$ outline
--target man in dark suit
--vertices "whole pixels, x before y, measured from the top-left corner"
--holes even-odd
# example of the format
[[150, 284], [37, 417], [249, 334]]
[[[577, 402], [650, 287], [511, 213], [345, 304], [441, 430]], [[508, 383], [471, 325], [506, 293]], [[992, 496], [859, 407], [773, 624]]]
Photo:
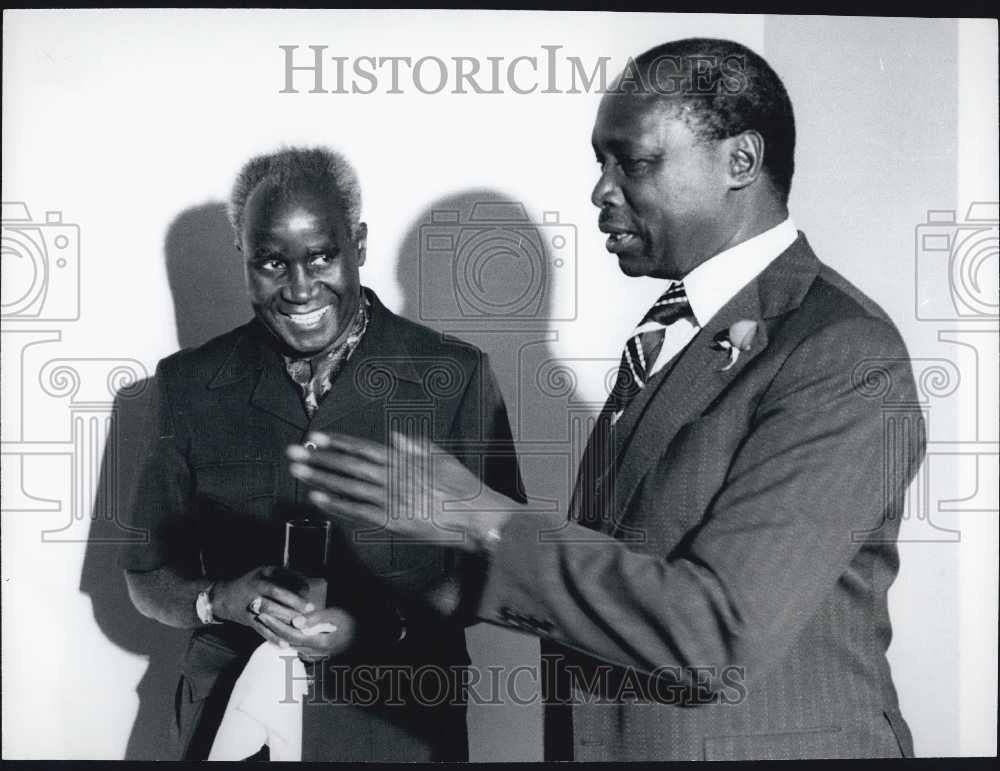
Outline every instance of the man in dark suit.
[[911, 755], [913, 742], [899, 708], [885, 652], [892, 636], [886, 596], [899, 565], [895, 543], [907, 488], [922, 457], [925, 439], [907, 352], [897, 330], [881, 309], [818, 258], [787, 216], [795, 133], [791, 104], [779, 78], [757, 54], [729, 40], [690, 39], [662, 45], [636, 58], [601, 104], [592, 136], [601, 174], [592, 194], [609, 250], [627, 275], [665, 278], [665, 290], [625, 344], [616, 385], [582, 458], [568, 520], [492, 496], [476, 512], [458, 512], [444, 502], [466, 498], [475, 481], [455, 462], [435, 457], [433, 478], [411, 474], [412, 490], [391, 489], [393, 507], [406, 495], [435, 496], [434, 523], [398, 516], [387, 522], [382, 501], [401, 452], [410, 469], [435, 455], [399, 436], [393, 456], [373, 444], [334, 435], [317, 451], [296, 448], [294, 473], [316, 489], [311, 498], [326, 509], [415, 537], [434, 538], [435, 528], [463, 529], [465, 551], [491, 556], [483, 589], [471, 588], [480, 618], [537, 634], [543, 641], [547, 757], [586, 760], [732, 759]]
[[[129, 548], [122, 559], [132, 600], [141, 612], [170, 626], [194, 629], [182, 666], [176, 697], [178, 754], [193, 760], [207, 755], [234, 681], [253, 650], [265, 639], [296, 652], [309, 666], [312, 685], [303, 713], [303, 760], [462, 760], [468, 753], [462, 688], [450, 700], [423, 705], [408, 678], [416, 667], [436, 666], [458, 678], [468, 661], [462, 627], [442, 624], [440, 613], [460, 613], [452, 587], [464, 566], [453, 550], [399, 541], [369, 528], [335, 527], [327, 555], [328, 607], [310, 605], [303, 576], [281, 568], [285, 521], [320, 513], [305, 500], [305, 489], [289, 473], [285, 450], [320, 429], [385, 441], [391, 427], [413, 423], [442, 442], [459, 439], [493, 448], [489, 458], [468, 452], [463, 459], [476, 478], [515, 498], [523, 495], [504, 403], [485, 356], [474, 348], [393, 315], [360, 281], [368, 231], [360, 218], [360, 194], [355, 174], [344, 158], [326, 149], [290, 149], [252, 159], [234, 185], [230, 212], [256, 318], [244, 326], [159, 362], [155, 382], [156, 435], [135, 496], [134, 521], [150, 531], [149, 543]], [[364, 693], [343, 678], [368, 667]], [[313, 626], [329, 631], [306, 635]]]

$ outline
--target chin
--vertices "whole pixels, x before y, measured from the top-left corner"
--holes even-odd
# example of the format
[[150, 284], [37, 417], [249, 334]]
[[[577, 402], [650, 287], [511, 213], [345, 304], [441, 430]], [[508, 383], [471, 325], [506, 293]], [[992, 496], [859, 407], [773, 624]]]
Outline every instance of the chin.
[[327, 348], [337, 337], [338, 329], [319, 329], [306, 332], [298, 330], [290, 329], [287, 322], [279, 321], [267, 324], [273, 334], [280, 340], [284, 347], [292, 353], [304, 356], [312, 355], [320, 352]]
[[647, 275], [649, 266], [641, 255], [618, 255], [618, 261], [619, 267], [622, 273], [630, 277], [639, 277]]
[[284, 335], [283, 339], [286, 345], [297, 353], [305, 355], [313, 355], [321, 352], [330, 346], [336, 338], [336, 334], [325, 334], [317, 333], [316, 335], [302, 336], [296, 336]]

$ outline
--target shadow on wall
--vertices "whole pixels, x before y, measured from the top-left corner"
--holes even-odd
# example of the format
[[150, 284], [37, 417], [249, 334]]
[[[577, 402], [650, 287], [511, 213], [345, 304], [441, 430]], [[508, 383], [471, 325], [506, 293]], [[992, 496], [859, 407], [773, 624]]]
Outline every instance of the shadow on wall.
[[[118, 544], [124, 536], [118, 518], [128, 521], [132, 495], [145, 452], [156, 428], [150, 425], [148, 381], [141, 381], [116, 394], [79, 588], [91, 598], [96, 622], [109, 640], [124, 650], [148, 657], [148, 667], [137, 688], [139, 707], [125, 753], [125, 759], [166, 759], [178, 677], [178, 666], [189, 632], [172, 629], [142, 617], [132, 606], [117, 560]], [[180, 347], [196, 346], [247, 321], [252, 313], [247, 300], [240, 255], [233, 247], [232, 232], [222, 203], [210, 203], [186, 210], [172, 222], [165, 240], [165, 258]], [[110, 520], [105, 513], [116, 512]]]
[[[583, 448], [573, 447], [567, 421], [567, 405], [574, 397], [572, 376], [553, 387], [560, 378], [551, 345], [558, 337], [553, 324], [575, 314], [575, 230], [554, 222], [532, 222], [520, 202], [486, 187], [461, 192], [434, 201], [412, 225], [403, 240], [397, 262], [397, 277], [404, 297], [400, 315], [473, 343], [488, 354], [508, 407], [530, 505], [539, 510], [566, 512], [577, 460]], [[528, 676], [517, 679], [517, 698], [530, 703], [515, 704], [506, 689], [515, 683], [502, 680], [502, 703], [469, 705], [470, 761], [534, 761], [542, 759], [541, 706]], [[491, 681], [484, 668], [500, 666], [508, 675], [520, 666], [539, 667], [538, 639], [492, 625], [480, 624], [468, 630], [467, 637], [473, 665], [484, 669], [482, 683]]]
[[168, 281], [174, 304], [178, 343], [181, 348], [196, 346], [247, 322], [252, 314], [246, 291], [242, 255], [235, 249], [233, 232], [228, 220], [224, 203], [210, 202], [184, 211], [172, 223], [166, 236], [165, 251]]

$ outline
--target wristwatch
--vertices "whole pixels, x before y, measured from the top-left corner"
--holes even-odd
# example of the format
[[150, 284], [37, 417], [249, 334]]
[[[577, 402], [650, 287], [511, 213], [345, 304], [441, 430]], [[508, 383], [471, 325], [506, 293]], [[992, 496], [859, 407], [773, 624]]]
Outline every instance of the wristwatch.
[[220, 624], [222, 622], [215, 619], [212, 606], [211, 593], [214, 588], [215, 584], [214, 582], [198, 593], [195, 604], [195, 608], [198, 619], [204, 624]]

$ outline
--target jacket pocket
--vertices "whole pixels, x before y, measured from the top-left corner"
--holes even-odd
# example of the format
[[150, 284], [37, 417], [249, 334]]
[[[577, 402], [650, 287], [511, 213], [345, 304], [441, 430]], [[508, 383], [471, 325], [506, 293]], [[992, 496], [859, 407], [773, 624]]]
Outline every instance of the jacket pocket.
[[841, 728], [834, 726], [826, 726], [809, 729], [762, 734], [709, 737], [704, 739], [704, 760], [782, 760], [823, 758], [836, 756]]
[[177, 696], [188, 702], [202, 701], [207, 698], [220, 680], [228, 673], [239, 657], [238, 653], [221, 644], [196, 635], [192, 637], [186, 654], [180, 668], [180, 673], [184, 683], [184, 690]]
[[279, 519], [275, 516], [277, 463], [251, 460], [214, 463], [193, 468], [194, 496], [192, 511], [198, 532], [197, 537], [201, 553], [202, 567], [207, 576], [230, 577], [244, 573], [256, 566], [281, 563], [283, 532]]
[[194, 467], [195, 494], [218, 501], [230, 506], [235, 506], [256, 500], [273, 498], [276, 492], [277, 464], [269, 461], [228, 461]]

